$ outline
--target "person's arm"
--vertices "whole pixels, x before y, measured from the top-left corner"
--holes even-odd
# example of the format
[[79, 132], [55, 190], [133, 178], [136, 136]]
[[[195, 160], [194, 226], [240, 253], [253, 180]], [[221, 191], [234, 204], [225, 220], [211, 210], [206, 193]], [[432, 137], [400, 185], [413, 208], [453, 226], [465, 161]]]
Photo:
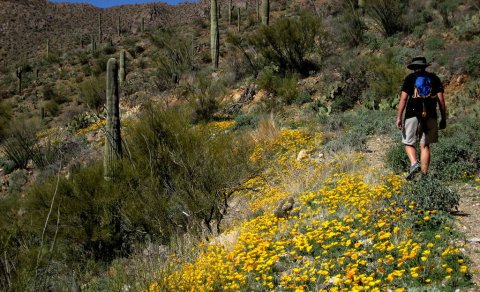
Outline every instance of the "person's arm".
[[440, 108], [441, 118], [439, 126], [440, 129], [445, 129], [446, 127], [446, 122], [447, 118], [446, 111], [446, 106], [443, 92], [438, 92], [440, 93], [437, 93], [439, 108]]
[[402, 118], [403, 114], [406, 104], [408, 96], [408, 94], [404, 91], [401, 92], [400, 100], [397, 113], [396, 125], [398, 129], [402, 129], [403, 124], [402, 122]]

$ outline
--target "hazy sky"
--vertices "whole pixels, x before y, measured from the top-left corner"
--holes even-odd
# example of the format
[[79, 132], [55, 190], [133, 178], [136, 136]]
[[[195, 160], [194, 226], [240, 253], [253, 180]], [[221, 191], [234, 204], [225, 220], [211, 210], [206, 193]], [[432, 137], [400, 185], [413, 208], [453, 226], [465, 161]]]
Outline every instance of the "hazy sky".
[[[98, 7], [105, 8], [113, 6], [115, 6], [127, 4], [136, 4], [152, 2], [156, 2], [158, 1], [149, 0], [151, 1], [145, 0], [93, 0], [50, 0], [50, 2], [61, 2], [82, 3], [88, 3], [94, 5]], [[181, 2], [185, 2], [187, 0], [164, 0], [161, 2], [165, 2], [171, 4], [176, 4]], [[195, 1], [191, 0], [189, 1], [193, 2]]]

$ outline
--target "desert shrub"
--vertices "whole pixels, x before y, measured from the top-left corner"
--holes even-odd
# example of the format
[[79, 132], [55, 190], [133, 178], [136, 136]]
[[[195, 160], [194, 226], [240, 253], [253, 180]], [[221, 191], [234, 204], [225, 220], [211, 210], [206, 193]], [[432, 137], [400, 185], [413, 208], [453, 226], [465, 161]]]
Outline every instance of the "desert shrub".
[[404, 30], [405, 26], [404, 16], [406, 9], [408, 1], [402, 0], [403, 1], [389, 0], [372, 0], [367, 3], [366, 12], [373, 20], [378, 26], [383, 34], [388, 37], [393, 35], [396, 33]]
[[57, 116], [58, 115], [60, 110], [59, 105], [56, 101], [52, 100], [47, 100], [43, 105], [44, 109], [46, 114], [48, 114], [53, 117]]
[[267, 66], [259, 75], [257, 81], [259, 88], [265, 90], [266, 94], [262, 100], [267, 111], [275, 110], [279, 109], [283, 105], [288, 105], [293, 103], [298, 95], [298, 91], [297, 87], [298, 81], [298, 77], [293, 74], [289, 74], [283, 77], [276, 73], [273, 68]]
[[42, 93], [44, 100], [52, 100], [56, 102], [58, 104], [62, 104], [69, 100], [62, 94], [58, 94], [54, 89], [52, 85], [45, 85], [42, 89]]
[[343, 39], [349, 46], [354, 47], [361, 45], [364, 41], [364, 33], [367, 28], [360, 14], [360, 12], [355, 6], [355, 1], [351, 0], [345, 0], [343, 5], [344, 7], [344, 12], [342, 16], [342, 20], [341, 25], [343, 33]]
[[105, 103], [105, 98], [106, 82], [105, 77], [88, 77], [81, 83], [79, 85], [80, 100], [87, 105], [88, 108], [94, 110], [100, 110]]
[[387, 52], [384, 58], [373, 57], [368, 60], [370, 71], [368, 77], [368, 91], [362, 97], [363, 104], [369, 104], [369, 108], [384, 109], [394, 108], [397, 104], [399, 99], [400, 88], [405, 75], [405, 70], [403, 66], [394, 61], [394, 55], [392, 51], [387, 51]]
[[279, 19], [270, 26], [262, 26], [250, 39], [250, 43], [264, 59], [267, 65], [276, 66], [281, 73], [288, 71], [294, 71], [304, 75], [308, 75], [310, 71], [316, 69], [316, 65], [312, 60], [312, 54], [316, 52], [321, 58], [329, 54], [330, 43], [326, 31], [323, 29], [319, 18], [309, 13], [302, 13], [302, 16], [290, 17], [283, 17]]
[[103, 48], [103, 53], [107, 55], [110, 55], [115, 53], [116, 52], [116, 48], [113, 46], [108, 45]]
[[192, 41], [180, 36], [176, 32], [168, 30], [160, 30], [150, 36], [150, 41], [159, 49], [154, 58], [154, 60], [157, 66], [156, 75], [156, 85], [159, 90], [164, 90], [172, 87], [178, 85], [184, 74], [195, 69], [195, 51], [193, 47]]
[[39, 168], [44, 168], [54, 162], [58, 157], [58, 149], [53, 144], [48, 142], [40, 143], [39, 139], [36, 134], [37, 130], [39, 129], [36, 121], [29, 121], [19, 120], [11, 125], [8, 130], [5, 141], [3, 143], [3, 150], [6, 154], [6, 158], [15, 163], [15, 168], [26, 168], [30, 160]]
[[258, 115], [246, 114], [241, 114], [235, 117], [235, 123], [234, 130], [237, 130], [255, 128], [258, 124], [259, 120], [259, 116]]
[[0, 99], [0, 140], [4, 137], [6, 130], [8, 127], [9, 122], [11, 119], [12, 114], [10, 105]]
[[27, 175], [25, 170], [17, 170], [12, 173], [9, 178], [8, 183], [8, 193], [15, 195], [20, 193], [23, 186], [26, 184], [27, 180]]
[[388, 148], [386, 155], [386, 159], [385, 163], [387, 167], [388, 167], [396, 173], [401, 173], [409, 170], [410, 163], [406, 154], [404, 145], [398, 141]]
[[457, 134], [452, 136], [439, 139], [439, 142], [432, 147], [432, 159], [431, 157], [432, 172], [440, 179], [447, 181], [467, 178], [479, 170], [478, 163], [480, 160], [480, 156], [476, 150], [478, 150], [478, 144], [476, 149], [474, 144], [475, 142], [470, 139], [474, 138], [464, 134]]
[[[450, 211], [454, 208], [458, 207], [460, 196], [455, 192], [446, 187], [441, 181], [432, 176], [424, 176], [419, 180], [407, 182], [403, 190], [404, 196], [401, 197], [401, 200], [415, 201], [417, 209], [426, 210], [435, 210]], [[405, 205], [404, 201], [400, 204]]]
[[224, 91], [225, 87], [222, 80], [216, 80], [208, 79], [200, 73], [198, 73], [194, 81], [190, 84], [185, 85], [182, 89], [185, 97], [186, 95], [193, 109], [192, 120], [194, 123], [210, 121], [214, 119], [214, 114], [218, 111], [219, 107], [217, 99]]
[[109, 58], [106, 56], [98, 56], [94, 61], [92, 71], [93, 75], [98, 76], [102, 73], [106, 71], [107, 63]]
[[312, 101], [312, 98], [309, 92], [307, 91], [302, 91], [298, 93], [295, 98], [295, 103], [298, 105], [302, 105], [306, 103], [308, 103]]
[[433, 51], [437, 51], [443, 49], [444, 45], [444, 43], [443, 39], [439, 36], [434, 36], [425, 40], [425, 48], [428, 50]]
[[458, 6], [460, 1], [456, 0], [436, 0], [432, 1], [432, 7], [437, 10], [440, 14], [441, 15], [444, 26], [448, 28], [452, 26], [450, 17], [451, 18], [453, 15], [453, 13]]
[[469, 56], [465, 62], [465, 71], [469, 74], [474, 77], [480, 77], [480, 52], [476, 51], [477, 52], [474, 52]]

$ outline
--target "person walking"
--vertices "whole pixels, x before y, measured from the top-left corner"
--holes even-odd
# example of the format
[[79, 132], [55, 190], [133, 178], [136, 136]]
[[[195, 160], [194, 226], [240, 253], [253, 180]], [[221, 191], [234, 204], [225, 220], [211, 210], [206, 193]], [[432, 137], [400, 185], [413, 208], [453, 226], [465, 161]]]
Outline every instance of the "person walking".
[[[446, 106], [444, 98], [444, 89], [442, 83], [436, 74], [426, 71], [426, 67], [430, 66], [425, 57], [414, 57], [407, 68], [414, 71], [405, 78], [402, 86], [400, 100], [396, 120], [396, 124], [397, 128], [402, 130], [402, 142], [405, 146], [405, 150], [411, 164], [409, 171], [406, 177], [407, 180], [413, 178], [414, 174], [421, 170], [423, 175], [427, 175], [430, 162], [430, 144], [434, 143], [438, 141], [438, 129], [442, 129], [446, 128]], [[416, 144], [418, 141], [420, 144], [420, 163], [418, 162]], [[438, 103], [441, 115], [440, 123], [437, 122], [437, 105]], [[405, 116], [402, 120], [402, 118], [405, 111]]]

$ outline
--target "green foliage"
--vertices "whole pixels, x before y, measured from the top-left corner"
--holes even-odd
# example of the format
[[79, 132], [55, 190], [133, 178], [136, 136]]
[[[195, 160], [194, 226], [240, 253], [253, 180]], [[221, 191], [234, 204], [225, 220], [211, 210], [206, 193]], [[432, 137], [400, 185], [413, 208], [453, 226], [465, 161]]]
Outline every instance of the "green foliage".
[[346, 43], [351, 47], [355, 47], [363, 44], [364, 40], [364, 33], [367, 29], [358, 9], [356, 9], [356, 1], [350, 0], [345, 0], [343, 4], [344, 8], [343, 9], [344, 12], [342, 16], [341, 22], [341, 26], [343, 33], [343, 38]]
[[196, 79], [190, 84], [183, 87], [183, 94], [187, 96], [193, 108], [192, 119], [194, 123], [210, 121], [214, 119], [214, 114], [219, 110], [219, 105], [216, 98], [224, 92], [225, 88], [222, 80], [216, 80], [208, 79], [199, 73]]
[[460, 196], [455, 192], [446, 187], [441, 181], [431, 176], [423, 176], [422, 178], [416, 181], [411, 181], [407, 182], [403, 190], [404, 195], [402, 198], [407, 200], [416, 202], [416, 208], [423, 210], [435, 210], [450, 211], [454, 208], [458, 207]]
[[465, 63], [465, 71], [469, 74], [474, 77], [480, 77], [480, 53], [477, 49], [477, 51], [473, 52], [467, 59]]
[[172, 30], [160, 30], [150, 36], [150, 40], [158, 49], [157, 53], [154, 58], [154, 60], [157, 66], [155, 83], [159, 90], [165, 90], [178, 85], [183, 76], [196, 68], [195, 55], [196, 57], [196, 51], [194, 47], [193, 41], [186, 38], [180, 35], [176, 32]]
[[313, 61], [312, 54], [317, 54], [322, 58], [329, 54], [330, 43], [327, 33], [322, 27], [320, 19], [312, 14], [304, 12], [300, 16], [292, 17], [282, 17], [270, 26], [262, 26], [250, 39], [251, 44], [264, 59], [267, 65], [276, 66], [281, 73], [288, 71], [294, 71], [306, 76], [311, 70], [315, 70], [317, 66]]
[[442, 38], [439, 36], [435, 36], [431, 37], [426, 40], [425, 41], [425, 48], [428, 50], [433, 51], [437, 51], [443, 49], [444, 45], [444, 43], [443, 38]]
[[258, 115], [246, 114], [241, 114], [235, 117], [235, 123], [234, 130], [248, 129], [252, 129], [257, 127], [259, 121], [259, 117]]
[[62, 104], [66, 102], [68, 100], [64, 95], [60, 94], [57, 93], [51, 85], [45, 85], [42, 89], [42, 94], [44, 98], [44, 100], [52, 100], [56, 103], [58, 104]]
[[383, 34], [388, 37], [393, 35], [398, 32], [405, 30], [405, 25], [404, 16], [406, 12], [408, 1], [404, 0], [396, 1], [398, 0], [372, 0], [367, 3], [367, 13], [373, 20], [378, 26]]
[[448, 28], [452, 26], [450, 18], [453, 14], [454, 10], [459, 6], [459, 1], [457, 0], [433, 0], [432, 3], [432, 7], [437, 10], [440, 14], [442, 18], [444, 26]]
[[9, 104], [0, 99], [0, 139], [4, 137], [10, 121], [12, 116], [12, 113], [11, 108]]
[[51, 116], [53, 117], [57, 116], [60, 110], [59, 106], [57, 102], [53, 100], [48, 100], [50, 101], [46, 101], [43, 106], [45, 110], [45, 113], [47, 113]]
[[283, 78], [275, 72], [272, 67], [266, 67], [259, 75], [257, 81], [259, 88], [265, 90], [267, 94], [263, 100], [265, 106], [267, 111], [277, 110], [283, 105], [288, 105], [293, 103], [296, 99], [298, 95], [298, 91], [297, 87], [298, 81], [298, 76], [293, 74], [289, 74]]
[[107, 63], [109, 58], [106, 56], [103, 56], [96, 58], [93, 65], [92, 72], [94, 75], [98, 77], [100, 74], [105, 72], [106, 71]]
[[8, 183], [8, 193], [12, 195], [16, 195], [20, 193], [23, 186], [26, 184], [27, 180], [27, 175], [25, 170], [17, 170], [12, 173], [9, 178]]
[[386, 156], [386, 160], [385, 162], [387, 167], [388, 167], [396, 173], [401, 173], [409, 170], [410, 163], [406, 154], [405, 150], [405, 146], [397, 141], [387, 150]]
[[106, 82], [105, 77], [92, 77], [86, 78], [83, 82], [79, 84], [80, 100], [87, 105], [90, 109], [99, 111], [105, 103]]

